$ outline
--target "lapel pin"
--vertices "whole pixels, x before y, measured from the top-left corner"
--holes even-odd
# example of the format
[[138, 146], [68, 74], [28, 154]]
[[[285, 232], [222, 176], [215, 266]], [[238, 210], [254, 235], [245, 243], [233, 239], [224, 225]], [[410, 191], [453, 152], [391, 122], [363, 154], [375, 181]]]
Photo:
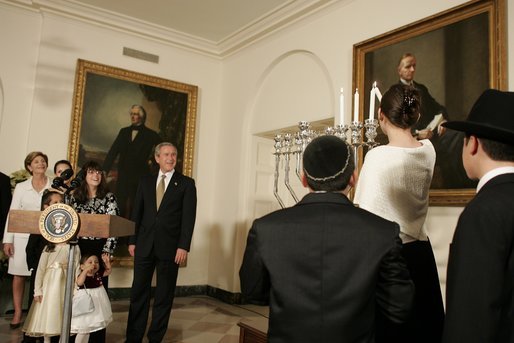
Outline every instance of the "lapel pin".
[[179, 184], [176, 182], [174, 182], [174, 185], [177, 186]]

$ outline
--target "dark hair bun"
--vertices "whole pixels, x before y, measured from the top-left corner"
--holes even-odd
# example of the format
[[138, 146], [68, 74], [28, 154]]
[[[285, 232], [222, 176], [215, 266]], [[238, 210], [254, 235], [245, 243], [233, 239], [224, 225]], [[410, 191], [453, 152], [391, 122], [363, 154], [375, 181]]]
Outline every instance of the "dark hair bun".
[[409, 127], [414, 125], [417, 121], [419, 116], [419, 107], [420, 109], [419, 93], [412, 87], [404, 88], [403, 97], [402, 112], [403, 116], [403, 120]]
[[414, 87], [401, 84], [396, 84], [391, 87], [384, 95], [381, 102], [381, 108], [384, 114], [389, 120], [394, 125], [401, 128], [408, 128], [415, 125], [420, 115], [419, 111], [420, 109], [420, 96], [418, 91]]

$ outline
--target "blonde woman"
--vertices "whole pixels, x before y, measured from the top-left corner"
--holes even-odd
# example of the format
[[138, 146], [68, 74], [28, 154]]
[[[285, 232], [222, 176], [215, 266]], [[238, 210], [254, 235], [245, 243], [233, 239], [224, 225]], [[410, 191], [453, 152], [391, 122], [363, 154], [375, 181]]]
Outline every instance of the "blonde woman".
[[[15, 233], [7, 232], [8, 223], [5, 227], [3, 243], [5, 253], [9, 258], [9, 264], [8, 273], [14, 276], [12, 281], [14, 315], [10, 325], [10, 329], [15, 329], [21, 326], [22, 320], [22, 303], [26, 279], [31, 273], [28, 269], [25, 251], [29, 236], [29, 233]], [[41, 152], [36, 151], [28, 154], [24, 162], [25, 169], [32, 175], [29, 179], [16, 185], [13, 195], [10, 209], [27, 210], [32, 210], [39, 211], [40, 209], [43, 191], [51, 187], [51, 179], [46, 174], [48, 163], [48, 157]]]

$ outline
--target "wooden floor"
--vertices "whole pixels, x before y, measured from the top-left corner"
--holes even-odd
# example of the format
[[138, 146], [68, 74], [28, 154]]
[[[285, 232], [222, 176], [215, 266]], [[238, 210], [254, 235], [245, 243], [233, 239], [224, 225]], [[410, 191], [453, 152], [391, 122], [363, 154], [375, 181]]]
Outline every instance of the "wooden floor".
[[[240, 328], [237, 324], [242, 321], [248, 325], [254, 325], [260, 327], [266, 323], [269, 312], [268, 307], [249, 305], [230, 305], [206, 296], [192, 296], [175, 298], [168, 331], [163, 342], [206, 343], [239, 343]], [[129, 304], [128, 300], [112, 301], [112, 306], [114, 321], [107, 327], [107, 343], [113, 343], [124, 342]], [[22, 339], [21, 329], [11, 330], [9, 326], [10, 317], [4, 316], [0, 321], [0, 343], [19, 343]]]

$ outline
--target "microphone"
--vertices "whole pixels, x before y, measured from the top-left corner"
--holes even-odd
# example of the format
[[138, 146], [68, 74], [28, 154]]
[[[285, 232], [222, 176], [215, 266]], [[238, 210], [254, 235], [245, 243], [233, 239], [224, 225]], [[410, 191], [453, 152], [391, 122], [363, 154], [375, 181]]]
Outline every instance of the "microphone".
[[65, 188], [63, 189], [67, 189], [69, 188], [65, 183], [65, 181], [72, 177], [74, 172], [73, 173], [73, 169], [69, 168], [62, 172], [60, 176], [54, 178], [53, 182], [52, 183], [52, 188], [58, 189]]
[[82, 169], [77, 173], [77, 175], [70, 183], [70, 189], [74, 189], [79, 187], [84, 180], [85, 178], [85, 171], [86, 170]]
[[57, 189], [66, 188], [67, 190], [68, 186], [64, 184], [64, 179], [61, 177], [55, 177], [52, 183], [52, 188]]
[[70, 168], [65, 170], [61, 173], [60, 177], [65, 181], [69, 179], [73, 176], [74, 172], [73, 169]]

